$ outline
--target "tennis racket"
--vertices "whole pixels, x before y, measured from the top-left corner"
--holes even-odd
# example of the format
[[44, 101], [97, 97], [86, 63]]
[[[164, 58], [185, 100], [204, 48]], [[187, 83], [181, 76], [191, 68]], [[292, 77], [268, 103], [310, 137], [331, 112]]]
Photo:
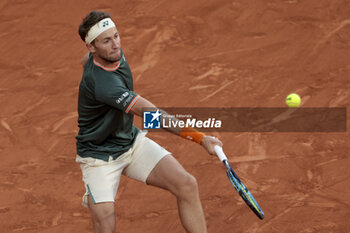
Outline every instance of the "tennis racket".
[[226, 156], [223, 151], [222, 147], [216, 145], [214, 148], [215, 151], [220, 160], [225, 164], [227, 171], [227, 175], [229, 178], [232, 184], [242, 198], [245, 202], [250, 208], [260, 219], [264, 219], [264, 214], [263, 212], [254, 198], [247, 188], [245, 186], [238, 177], [230, 165]]

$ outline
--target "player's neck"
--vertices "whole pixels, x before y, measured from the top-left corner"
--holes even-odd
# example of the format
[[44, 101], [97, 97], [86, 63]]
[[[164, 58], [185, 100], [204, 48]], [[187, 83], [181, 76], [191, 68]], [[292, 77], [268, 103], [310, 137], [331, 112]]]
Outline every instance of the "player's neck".
[[120, 60], [119, 60], [115, 62], [110, 62], [106, 60], [101, 58], [98, 56], [93, 56], [94, 60], [94, 62], [96, 62], [101, 65], [108, 68], [114, 68], [118, 66], [119, 66]]

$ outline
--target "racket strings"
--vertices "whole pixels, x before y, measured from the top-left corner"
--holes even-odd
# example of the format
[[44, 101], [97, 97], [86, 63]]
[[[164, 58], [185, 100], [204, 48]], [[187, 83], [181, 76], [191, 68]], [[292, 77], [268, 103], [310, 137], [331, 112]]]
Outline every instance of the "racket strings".
[[232, 167], [230, 170], [228, 167], [227, 172], [227, 174], [232, 184], [242, 198], [253, 211], [260, 219], [263, 219], [264, 218], [264, 214], [254, 198], [249, 191], [243, 184], [235, 174], [232, 170]]

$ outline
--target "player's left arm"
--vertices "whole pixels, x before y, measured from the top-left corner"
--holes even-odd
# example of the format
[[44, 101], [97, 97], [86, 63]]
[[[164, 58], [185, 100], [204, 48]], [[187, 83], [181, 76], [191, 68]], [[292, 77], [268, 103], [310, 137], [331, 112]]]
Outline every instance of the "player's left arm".
[[[194, 141], [198, 143], [204, 147], [208, 152], [208, 153], [212, 155], [216, 155], [214, 148], [215, 145], [223, 146], [222, 142], [218, 139], [214, 137], [206, 135], [194, 129], [183, 129], [179, 127], [171, 127], [169, 128], [165, 128], [172, 133], [192, 141]], [[130, 114], [133, 114], [142, 117], [144, 107], [145, 108], [154, 108], [159, 110], [162, 114], [166, 114], [168, 115], [164, 110], [160, 109], [159, 109], [152, 103], [146, 99], [142, 97], [139, 97], [136, 102], [129, 111]], [[178, 121], [178, 119], [174, 117], [170, 117], [172, 121]]]
[[86, 53], [83, 57], [82, 57], [80, 62], [83, 68], [85, 67], [85, 65], [87, 62], [89, 58], [89, 53], [91, 52]]

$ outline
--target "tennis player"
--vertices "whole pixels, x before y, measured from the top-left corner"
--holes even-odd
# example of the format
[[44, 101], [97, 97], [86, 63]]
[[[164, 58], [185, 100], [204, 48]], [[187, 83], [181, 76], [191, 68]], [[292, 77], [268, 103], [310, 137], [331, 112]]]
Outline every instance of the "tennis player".
[[[123, 174], [133, 179], [170, 191], [177, 199], [179, 214], [183, 226], [187, 232], [196, 233], [206, 233], [207, 229], [204, 215], [199, 196], [196, 179], [184, 169], [174, 157], [169, 152], [147, 137], [145, 132], [141, 131], [133, 125], [134, 115], [142, 116], [142, 109], [147, 107], [156, 108], [151, 102], [134, 92], [132, 74], [125, 56], [122, 50], [118, 31], [109, 13], [97, 11], [91, 11], [83, 20], [79, 27], [79, 34], [90, 52], [81, 61], [84, 69], [79, 89], [78, 106], [79, 119], [78, 117], [79, 132], [77, 136], [77, 151], [76, 162], [80, 164], [87, 193], [83, 197], [83, 205], [89, 208], [92, 216], [94, 233], [115, 233], [116, 225], [115, 207], [114, 203], [121, 175]], [[168, 128], [171, 132], [202, 145], [209, 153], [214, 155], [214, 145], [223, 145], [217, 138], [206, 135], [191, 128], [182, 129], [178, 128]]]

